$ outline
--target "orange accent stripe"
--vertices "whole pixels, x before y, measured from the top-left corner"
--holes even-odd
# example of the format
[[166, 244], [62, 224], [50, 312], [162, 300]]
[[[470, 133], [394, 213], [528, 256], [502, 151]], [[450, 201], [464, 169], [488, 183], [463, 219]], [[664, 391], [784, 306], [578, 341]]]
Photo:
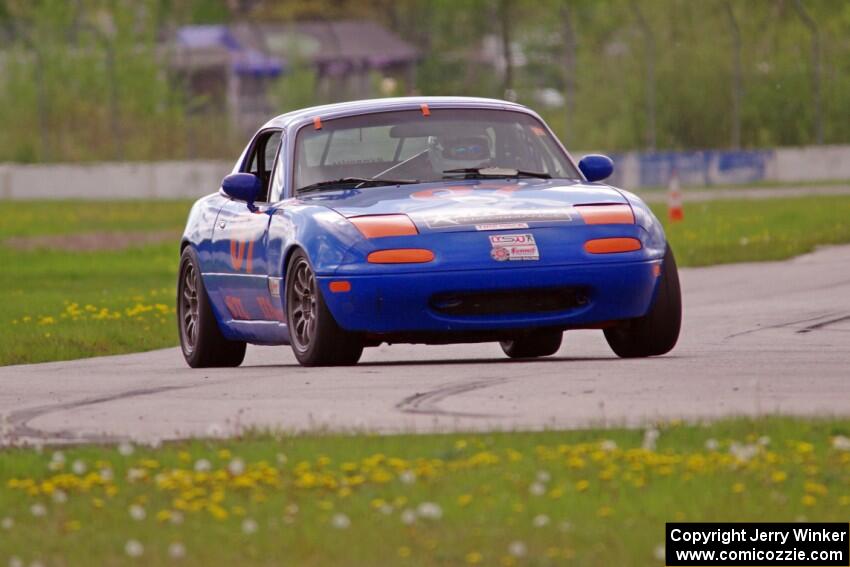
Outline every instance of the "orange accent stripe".
[[635, 224], [634, 213], [629, 205], [579, 205], [576, 208], [586, 224]]
[[314, 128], [315, 130], [319, 130], [322, 129], [322, 125], [321, 118], [317, 116], [313, 118], [313, 122]]
[[349, 292], [351, 289], [351, 284], [349, 281], [339, 280], [330, 282], [329, 287], [330, 291], [334, 293], [340, 293]]
[[430, 110], [427, 104], [421, 104], [420, 108], [421, 108], [422, 115], [426, 117], [431, 115], [430, 114]]
[[358, 217], [354, 217], [349, 219], [366, 238], [377, 238], [393, 236], [406, 236], [418, 234], [418, 230], [410, 218], [403, 214], [392, 214], [390, 215], [374, 215]]
[[657, 263], [653, 265], [653, 275], [658, 278], [661, 274], [661, 263]]
[[606, 238], [589, 240], [584, 244], [584, 248], [588, 253], [595, 254], [602, 254], [626, 252], [640, 250], [642, 246], [638, 239], [625, 237], [627, 238]]
[[387, 264], [410, 263], [426, 263], [434, 260], [434, 252], [424, 249], [391, 249], [377, 251], [370, 253], [367, 258], [368, 262], [373, 263]]

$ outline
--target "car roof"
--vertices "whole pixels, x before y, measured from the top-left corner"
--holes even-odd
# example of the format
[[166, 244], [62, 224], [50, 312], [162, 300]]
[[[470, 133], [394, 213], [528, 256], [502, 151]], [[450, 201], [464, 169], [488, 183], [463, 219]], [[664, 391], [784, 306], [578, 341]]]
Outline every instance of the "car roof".
[[430, 108], [481, 108], [498, 109], [519, 111], [537, 116], [534, 112], [522, 105], [504, 100], [474, 97], [446, 96], [418, 96], [416, 97], [400, 97], [362, 100], [336, 103], [305, 108], [280, 115], [268, 121], [262, 128], [288, 128], [310, 122], [315, 118], [326, 119], [379, 112], [416, 109], [420, 109], [422, 105], [426, 105]]

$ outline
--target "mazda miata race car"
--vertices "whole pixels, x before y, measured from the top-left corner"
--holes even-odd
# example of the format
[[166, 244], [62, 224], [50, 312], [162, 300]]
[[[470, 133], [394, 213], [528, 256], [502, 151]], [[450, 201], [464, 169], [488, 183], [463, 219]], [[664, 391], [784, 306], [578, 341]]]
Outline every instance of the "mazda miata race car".
[[264, 345], [289, 344], [301, 365], [344, 365], [357, 363], [365, 347], [397, 342], [434, 344], [498, 341], [508, 357], [519, 358], [548, 356], [559, 350], [565, 329], [602, 329], [613, 351], [622, 358], [664, 355], [677, 343], [682, 312], [676, 262], [658, 219], [636, 195], [599, 182], [613, 174], [612, 160], [593, 154], [576, 163], [537, 114], [521, 105], [498, 100], [452, 97], [416, 97], [343, 103], [298, 110], [272, 119], [256, 133], [217, 192], [200, 199], [193, 206], [182, 238], [177, 297], [179, 335], [185, 360], [192, 367], [239, 366], [248, 343]]

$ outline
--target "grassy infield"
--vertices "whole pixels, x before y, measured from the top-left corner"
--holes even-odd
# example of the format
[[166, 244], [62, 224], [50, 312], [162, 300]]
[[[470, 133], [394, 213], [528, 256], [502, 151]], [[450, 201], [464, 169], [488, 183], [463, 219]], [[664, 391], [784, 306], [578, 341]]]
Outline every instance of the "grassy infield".
[[[439, 565], [658, 564], [664, 521], [846, 520], [850, 507], [850, 421], [730, 420], [708, 426], [660, 425], [656, 448], [653, 432], [619, 430], [465, 435], [391, 436], [334, 437], [259, 436], [219, 442], [188, 441], [157, 448], [75, 447], [58, 456], [51, 450], [8, 450], [0, 453], [0, 562], [15, 559], [56, 564], [178, 563], [182, 564]], [[177, 242], [113, 252], [16, 251], [0, 245], [0, 287], [6, 300], [0, 305], [0, 365], [142, 350], [176, 344], [172, 301]], [[811, 250], [816, 244], [850, 242], [850, 198], [844, 196], [750, 202], [715, 202], [688, 206], [685, 222], [667, 229], [682, 266], [783, 258]], [[41, 203], [2, 203], [0, 237], [99, 231], [180, 229], [188, 203], [68, 204], [46, 207]]]

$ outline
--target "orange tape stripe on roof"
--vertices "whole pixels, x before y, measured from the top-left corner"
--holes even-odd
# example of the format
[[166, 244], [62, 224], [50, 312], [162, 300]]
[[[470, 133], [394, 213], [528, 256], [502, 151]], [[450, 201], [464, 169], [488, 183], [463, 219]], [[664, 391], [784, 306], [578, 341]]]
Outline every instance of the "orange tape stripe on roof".
[[319, 130], [322, 129], [322, 125], [321, 118], [317, 116], [313, 118], [313, 122], [314, 128], [315, 130]]
[[422, 114], [424, 117], [430, 116], [430, 110], [428, 105], [426, 104], [421, 104], [420, 106]]

